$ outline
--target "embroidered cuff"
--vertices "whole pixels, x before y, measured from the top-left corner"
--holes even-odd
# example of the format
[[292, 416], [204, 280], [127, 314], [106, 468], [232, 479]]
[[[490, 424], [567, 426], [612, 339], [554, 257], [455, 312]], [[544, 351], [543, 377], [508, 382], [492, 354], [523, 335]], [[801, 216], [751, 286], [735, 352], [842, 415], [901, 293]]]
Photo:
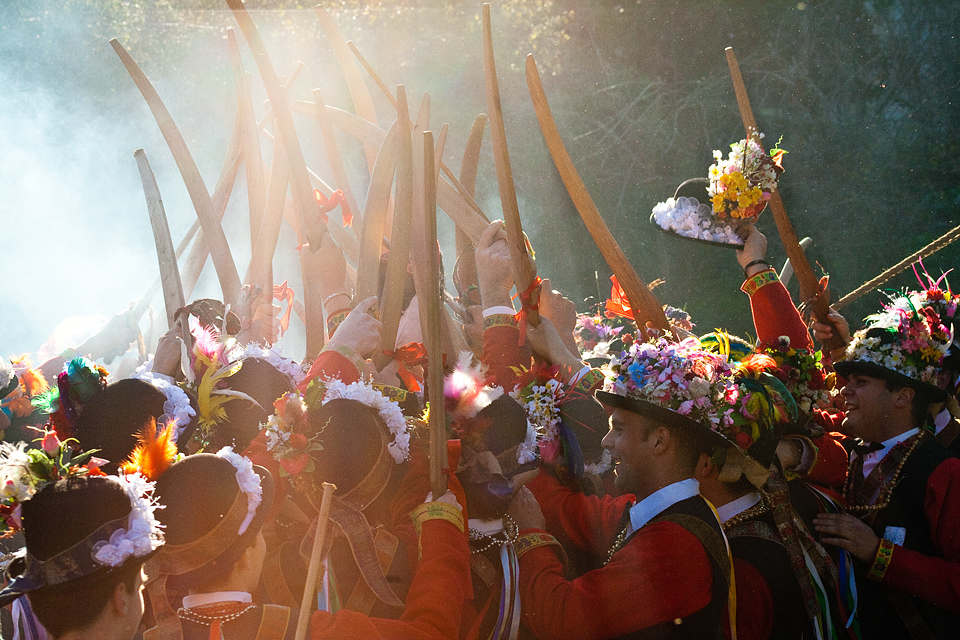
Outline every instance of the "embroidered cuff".
[[745, 281], [741, 287], [741, 290], [751, 297], [761, 288], [766, 285], [779, 281], [776, 271], [772, 268], [756, 274]]
[[868, 578], [875, 581], [882, 581], [891, 560], [894, 548], [894, 544], [887, 539], [881, 539], [874, 561], [868, 573]]
[[494, 327], [511, 327], [515, 328], [519, 326], [516, 316], [511, 314], [494, 314], [484, 318], [483, 327], [484, 331]]
[[602, 383], [604, 379], [604, 376], [600, 369], [591, 368], [585, 373], [577, 373], [578, 377], [572, 384], [573, 390], [582, 392], [587, 395], [590, 395], [594, 387]]
[[328, 337], [332, 337], [338, 327], [345, 319], [349, 312], [349, 309], [343, 309], [333, 313], [329, 314], [327, 320], [327, 331]]
[[516, 314], [515, 309], [511, 306], [500, 305], [496, 306], [492, 306], [484, 309], [482, 313], [484, 319], [485, 318], [495, 315], [508, 315], [512, 316]]
[[456, 507], [447, 503], [434, 501], [434, 502], [423, 503], [413, 510], [410, 515], [418, 537], [420, 536], [422, 528], [424, 522], [437, 519], [445, 520], [456, 526], [461, 532], [465, 531], [464, 519], [462, 511]]
[[527, 552], [535, 548], [551, 545], [556, 546], [559, 550], [558, 554], [561, 556], [561, 561], [566, 562], [565, 552], [563, 548], [553, 535], [541, 532], [533, 532], [519, 536], [515, 544], [515, 548], [518, 559]]
[[374, 384], [373, 387], [383, 394], [387, 398], [401, 404], [405, 402], [409, 394], [414, 393], [397, 387], [388, 385]]
[[365, 364], [365, 360], [352, 348], [346, 345], [332, 342], [328, 342], [321, 351], [321, 353], [331, 351], [335, 352], [347, 359], [357, 370], [361, 375], [364, 370]]

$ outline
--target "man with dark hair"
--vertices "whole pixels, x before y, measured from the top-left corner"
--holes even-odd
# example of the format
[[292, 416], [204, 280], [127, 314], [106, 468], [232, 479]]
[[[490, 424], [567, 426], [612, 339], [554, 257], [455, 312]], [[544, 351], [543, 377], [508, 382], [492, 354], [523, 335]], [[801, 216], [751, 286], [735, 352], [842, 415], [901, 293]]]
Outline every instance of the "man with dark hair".
[[[544, 509], [538, 523], [536, 504], [532, 501], [518, 511], [521, 598], [524, 622], [539, 639], [649, 637], [703, 638], [719, 636], [729, 594], [731, 565], [720, 524], [709, 503], [700, 496], [694, 471], [701, 454], [729, 443], [711, 426], [724, 410], [720, 404], [723, 363], [717, 356], [696, 350], [692, 342], [681, 345], [662, 342], [633, 346], [622, 362], [613, 362], [618, 375], [608, 386], [609, 392], [597, 392], [598, 399], [613, 409], [609, 432], [602, 442], [616, 463], [617, 487], [626, 494], [617, 498], [586, 496], [562, 486], [556, 479], [544, 473], [528, 485]], [[561, 533], [578, 549], [594, 555], [603, 565], [571, 581], [566, 578], [552, 538], [541, 529]]]
[[868, 326], [856, 333], [846, 351], [846, 359], [834, 366], [847, 381], [841, 392], [847, 407], [841, 430], [861, 441], [852, 446], [844, 492], [848, 514], [821, 514], [814, 522], [824, 542], [848, 550], [854, 557], [860, 592], [860, 623], [864, 638], [955, 638], [960, 618], [960, 462], [938, 442], [929, 426], [928, 403], [942, 401], [946, 395], [936, 384], [938, 371], [952, 338], [940, 315], [916, 293], [893, 300], [882, 313], [870, 317]]
[[[153, 515], [154, 506], [148, 494], [153, 487], [138, 475], [116, 477], [90, 474], [96, 472], [85, 466], [70, 464], [71, 456], [66, 447], [53, 438], [47, 442], [49, 452], [5, 445], [0, 455], [0, 471], [5, 483], [3, 528], [16, 527], [16, 518], [9, 514], [22, 509], [21, 519], [26, 546], [22, 559], [16, 560], [9, 571], [13, 578], [0, 594], [0, 607], [26, 594], [36, 619], [55, 640], [128, 640], [136, 634], [144, 608], [142, 594], [144, 577], [141, 568], [148, 556], [163, 543], [159, 525]], [[44, 478], [33, 474], [38, 467], [46, 470]], [[39, 490], [30, 497], [30, 486], [40, 486]], [[87, 460], [85, 455], [73, 457], [74, 461]]]

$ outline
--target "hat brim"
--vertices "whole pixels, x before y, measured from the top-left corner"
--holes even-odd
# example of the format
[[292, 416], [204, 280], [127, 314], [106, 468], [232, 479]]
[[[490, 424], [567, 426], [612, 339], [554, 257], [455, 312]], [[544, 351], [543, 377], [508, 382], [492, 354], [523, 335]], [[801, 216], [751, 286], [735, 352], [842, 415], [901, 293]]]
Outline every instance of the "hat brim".
[[840, 376], [847, 377], [852, 374], [860, 374], [909, 386], [918, 392], [923, 394], [932, 401], [942, 401], [946, 399], [947, 392], [933, 385], [919, 381], [896, 371], [875, 363], [857, 360], [855, 361], [842, 361], [834, 364], [834, 369]]
[[711, 445], [723, 447], [736, 446], [731, 440], [694, 420], [669, 409], [664, 408], [653, 403], [604, 391], [596, 391], [596, 397], [602, 403], [608, 406], [629, 411], [651, 419], [664, 425], [691, 431], [701, 436]]

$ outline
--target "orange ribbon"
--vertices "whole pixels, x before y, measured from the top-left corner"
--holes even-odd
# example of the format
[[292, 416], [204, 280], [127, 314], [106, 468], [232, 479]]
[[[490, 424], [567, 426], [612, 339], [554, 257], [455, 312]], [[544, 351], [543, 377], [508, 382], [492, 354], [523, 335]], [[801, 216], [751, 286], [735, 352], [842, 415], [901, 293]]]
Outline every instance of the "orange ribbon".
[[517, 296], [520, 300], [521, 304], [521, 308], [516, 316], [519, 326], [519, 339], [518, 343], [521, 347], [524, 344], [529, 310], [537, 311], [539, 308], [539, 301], [535, 304], [531, 304], [530, 301], [533, 294], [542, 284], [542, 279], [537, 275], [527, 288], [523, 292], [518, 292]]
[[318, 189], [314, 189], [315, 198], [318, 204], [318, 209], [325, 224], [328, 222], [327, 213], [331, 211], [339, 205], [341, 209], [342, 220], [345, 227], [352, 227], [353, 215], [345, 198], [343, 191], [338, 189], [328, 198]]
[[282, 284], [273, 286], [273, 296], [274, 300], [281, 301], [285, 299], [287, 303], [287, 308], [284, 314], [280, 319], [281, 338], [288, 327], [292, 310], [292, 306], [295, 296], [295, 291], [287, 285], [287, 279]]
[[422, 343], [412, 342], [404, 345], [393, 351], [385, 350], [382, 353], [398, 362], [398, 374], [406, 386], [409, 391], [416, 392], [421, 389], [418, 379], [408, 366], [421, 366], [427, 364], [427, 354], [425, 346]]
[[605, 304], [606, 313], [607, 317], [611, 318], [615, 315], [633, 320], [633, 313], [630, 304], [622, 287], [619, 283], [615, 275], [610, 278], [612, 283], [610, 297]]

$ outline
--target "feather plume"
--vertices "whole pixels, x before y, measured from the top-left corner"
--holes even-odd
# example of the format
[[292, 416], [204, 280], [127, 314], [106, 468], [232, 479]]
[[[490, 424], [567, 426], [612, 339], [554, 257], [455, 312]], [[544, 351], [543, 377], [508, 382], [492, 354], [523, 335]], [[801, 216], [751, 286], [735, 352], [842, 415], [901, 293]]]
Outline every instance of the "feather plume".
[[138, 445], [126, 460], [120, 466], [121, 473], [128, 474], [138, 472], [144, 476], [150, 481], [155, 481], [166, 471], [176, 458], [178, 454], [176, 442], [176, 424], [172, 421], [158, 433], [155, 420], [151, 419], [150, 423], [145, 425], [138, 436]]

